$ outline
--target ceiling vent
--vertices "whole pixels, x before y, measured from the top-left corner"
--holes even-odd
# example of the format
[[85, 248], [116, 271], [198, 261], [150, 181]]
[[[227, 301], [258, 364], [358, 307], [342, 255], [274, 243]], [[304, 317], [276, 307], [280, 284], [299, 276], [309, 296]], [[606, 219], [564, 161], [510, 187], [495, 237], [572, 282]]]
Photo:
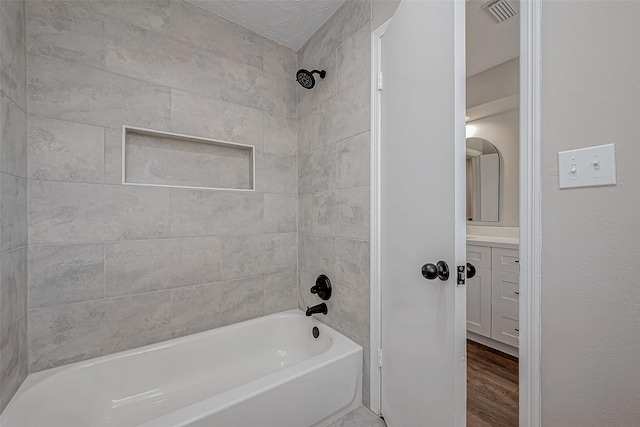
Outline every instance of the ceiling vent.
[[517, 2], [513, 1], [505, 0], [492, 0], [482, 5], [482, 9], [494, 19], [498, 23], [504, 22], [516, 15], [517, 15], [518, 11]]

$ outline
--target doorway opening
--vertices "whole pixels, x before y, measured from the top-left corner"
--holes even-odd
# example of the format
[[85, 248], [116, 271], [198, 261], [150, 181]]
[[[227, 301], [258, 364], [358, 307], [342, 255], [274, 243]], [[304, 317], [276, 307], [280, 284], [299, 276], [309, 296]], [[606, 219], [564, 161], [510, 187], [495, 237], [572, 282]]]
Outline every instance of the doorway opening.
[[[512, 363], [507, 370], [517, 388], [516, 400], [518, 404], [515, 412], [509, 412], [516, 425], [530, 427], [540, 427], [540, 265], [541, 241], [540, 196], [540, 17], [541, 1], [520, 1], [519, 13], [514, 19], [519, 20], [519, 59], [516, 68], [518, 94], [508, 94], [493, 100], [487, 99], [476, 106], [489, 103], [492, 109], [503, 109], [502, 113], [487, 114], [484, 118], [514, 110], [506, 107], [514, 104], [519, 122], [516, 162], [519, 178], [508, 182], [517, 186], [517, 226], [516, 237], [511, 234], [496, 236], [516, 240], [515, 246], [498, 248], [495, 262], [519, 266], [518, 295], [517, 308], [518, 320], [503, 316], [495, 323], [504, 329], [502, 336], [506, 341], [508, 326], [518, 334], [511, 334], [517, 345], [510, 345], [499, 340], [491, 343], [494, 349], [481, 342], [481, 333], [469, 346], [474, 353], [485, 359], [498, 355], [503, 367], [507, 361]], [[388, 359], [382, 357], [383, 340], [381, 332], [383, 323], [381, 305], [383, 297], [380, 266], [382, 258], [380, 244], [381, 221], [380, 178], [381, 162], [381, 41], [391, 20], [372, 33], [372, 129], [371, 256], [371, 350], [370, 373], [371, 409], [378, 414], [386, 415], [381, 411], [383, 388], [381, 372]], [[462, 425], [467, 422], [466, 409], [466, 392], [461, 399], [456, 392], [455, 421], [449, 425]], [[464, 19], [453, 26], [456, 37], [464, 40], [465, 28]], [[493, 247], [489, 245], [489, 252], [484, 249], [485, 267], [491, 269], [493, 260]], [[479, 230], [472, 228], [467, 240], [481, 243]], [[498, 193], [497, 206], [498, 221], [507, 219], [500, 205], [501, 201]], [[479, 219], [469, 227], [492, 227]], [[518, 257], [510, 256], [501, 249], [514, 249]], [[509, 279], [502, 277], [502, 288], [509, 289]], [[470, 117], [470, 125], [478, 126], [480, 118]], [[507, 266], [499, 266], [497, 277], [502, 273]], [[498, 160], [505, 162], [498, 156], [506, 154], [497, 148]], [[471, 112], [483, 114], [480, 108]], [[470, 361], [463, 359], [465, 368]], [[469, 391], [465, 380], [463, 389]], [[505, 177], [498, 175], [498, 182]], [[467, 261], [474, 264], [470, 256]], [[490, 325], [487, 334], [491, 336]], [[493, 323], [493, 319], [483, 327]]]
[[519, 423], [519, 317], [520, 281], [519, 197], [520, 75], [520, 26], [517, 4], [506, 1], [501, 2], [509, 13], [496, 13], [485, 0], [466, 1], [465, 15], [466, 79], [466, 186], [467, 260], [469, 271], [466, 286], [467, 361], [467, 385], [466, 418], [468, 427], [517, 427]]

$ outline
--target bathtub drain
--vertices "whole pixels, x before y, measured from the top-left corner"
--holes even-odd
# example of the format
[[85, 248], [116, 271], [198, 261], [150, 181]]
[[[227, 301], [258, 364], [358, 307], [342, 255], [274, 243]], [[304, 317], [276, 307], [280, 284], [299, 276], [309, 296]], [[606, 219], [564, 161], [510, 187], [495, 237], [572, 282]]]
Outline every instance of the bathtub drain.
[[319, 334], [319, 330], [318, 328], [314, 326], [312, 330], [313, 337], [317, 339], [318, 338], [320, 333]]

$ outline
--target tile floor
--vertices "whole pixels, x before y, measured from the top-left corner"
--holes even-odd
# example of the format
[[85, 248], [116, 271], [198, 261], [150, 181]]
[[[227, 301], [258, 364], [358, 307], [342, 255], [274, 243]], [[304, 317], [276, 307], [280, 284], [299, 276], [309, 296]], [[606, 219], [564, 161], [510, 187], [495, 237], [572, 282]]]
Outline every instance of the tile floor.
[[361, 407], [349, 413], [342, 418], [329, 425], [329, 427], [386, 427], [385, 422], [365, 407]]

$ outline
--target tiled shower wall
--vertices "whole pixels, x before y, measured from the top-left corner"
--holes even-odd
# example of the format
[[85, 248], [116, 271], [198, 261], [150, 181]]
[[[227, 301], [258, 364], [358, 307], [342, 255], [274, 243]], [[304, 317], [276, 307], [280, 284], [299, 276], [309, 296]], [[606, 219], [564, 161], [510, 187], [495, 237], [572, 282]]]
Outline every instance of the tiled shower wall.
[[[297, 68], [297, 53], [182, 1], [155, 0], [97, 1], [27, 1], [28, 101], [28, 164], [29, 192], [29, 353], [32, 372], [296, 307], [297, 231], [297, 114], [295, 72]], [[122, 186], [121, 128], [123, 124], [256, 145], [256, 192], [244, 192]], [[24, 239], [13, 246], [24, 248]]]
[[316, 76], [316, 86], [311, 91], [298, 87], [299, 147], [299, 302], [301, 308], [323, 302], [316, 296], [310, 294], [309, 289], [319, 274], [328, 274], [334, 286], [334, 294], [328, 302], [328, 315], [317, 317], [364, 347], [363, 399], [365, 405], [369, 406], [369, 256], [370, 130], [371, 2], [367, 0], [350, 0], [345, 3], [304, 46], [297, 55], [300, 68], [326, 70], [327, 74], [323, 81]]
[[0, 5], [0, 206], [0, 411], [4, 408], [26, 376], [28, 366], [27, 345], [27, 154], [26, 77], [25, 4], [22, 0], [1, 0]]

